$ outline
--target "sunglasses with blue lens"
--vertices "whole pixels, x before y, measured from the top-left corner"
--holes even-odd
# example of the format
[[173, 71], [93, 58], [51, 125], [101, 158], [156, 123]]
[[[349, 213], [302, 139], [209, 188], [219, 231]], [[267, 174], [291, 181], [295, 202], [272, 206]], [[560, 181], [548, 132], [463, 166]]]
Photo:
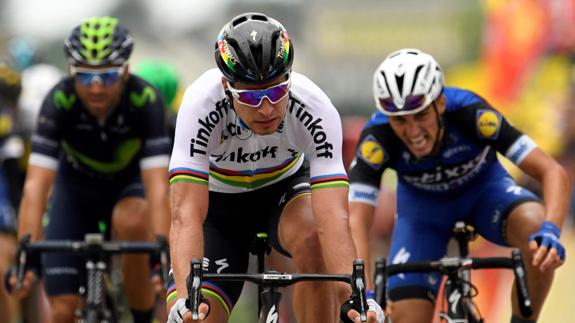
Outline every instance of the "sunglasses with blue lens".
[[238, 100], [242, 104], [256, 108], [262, 104], [264, 98], [266, 98], [273, 104], [275, 104], [287, 96], [289, 92], [291, 84], [289, 77], [288, 80], [278, 84], [265, 89], [250, 89], [240, 90], [233, 88], [229, 82], [228, 84], [228, 88], [234, 98]]
[[79, 83], [83, 86], [90, 86], [96, 83], [98, 83], [104, 86], [109, 86], [113, 85], [120, 79], [124, 72], [125, 68], [124, 66], [107, 68], [103, 69], [97, 69], [80, 67], [70, 66], [71, 75], [74, 77], [75, 81]]

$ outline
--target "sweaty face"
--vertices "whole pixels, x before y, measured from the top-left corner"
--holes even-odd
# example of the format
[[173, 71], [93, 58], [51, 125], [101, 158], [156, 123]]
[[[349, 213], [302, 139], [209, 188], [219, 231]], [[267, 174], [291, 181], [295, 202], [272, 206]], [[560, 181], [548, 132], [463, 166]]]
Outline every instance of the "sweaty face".
[[[443, 132], [439, 132], [438, 114], [431, 104], [429, 107], [415, 114], [399, 116], [389, 116], [390, 125], [394, 132], [413, 155], [419, 158], [429, 156], [433, 151], [436, 142], [441, 139]], [[444, 111], [444, 106], [439, 99], [436, 103], [437, 109], [440, 114]]]
[[74, 88], [79, 98], [90, 113], [99, 119], [104, 119], [112, 109], [119, 101], [121, 94], [123, 82], [128, 76], [127, 66], [123, 67], [111, 65], [94, 67], [90, 66], [77, 65], [70, 67], [70, 72], [74, 80]]
[[[237, 97], [237, 93], [232, 95], [234, 108], [236, 112], [244, 123], [250, 128], [253, 133], [260, 135], [264, 135], [273, 134], [278, 128], [285, 114], [289, 97], [286, 92], [284, 97], [279, 93], [277, 98], [273, 98], [263, 97], [258, 106], [249, 105], [244, 103]], [[233, 83], [231, 91], [258, 90], [270, 89], [270, 95], [275, 94], [273, 88], [286, 82], [287, 78], [283, 77], [280, 79], [260, 85], [250, 85], [238, 83]], [[223, 79], [224, 87], [230, 89], [230, 85]], [[275, 103], [271, 101], [278, 99]], [[250, 93], [243, 92], [245, 95]]]

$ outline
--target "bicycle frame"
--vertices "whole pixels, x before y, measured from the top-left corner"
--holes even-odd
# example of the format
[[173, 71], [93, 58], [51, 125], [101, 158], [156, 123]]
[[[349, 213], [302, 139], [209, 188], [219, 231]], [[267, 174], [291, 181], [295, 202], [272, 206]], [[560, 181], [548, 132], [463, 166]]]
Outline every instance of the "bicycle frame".
[[284, 287], [303, 281], [338, 281], [347, 283], [352, 286], [352, 295], [358, 295], [360, 302], [360, 318], [362, 322], [367, 322], [367, 300], [365, 296], [365, 290], [364, 265], [363, 260], [355, 260], [353, 264], [353, 271], [351, 275], [325, 274], [296, 274], [282, 273], [271, 271], [263, 273], [253, 274], [219, 274], [203, 273], [201, 260], [192, 258], [190, 274], [187, 279], [188, 298], [185, 305], [190, 309], [193, 319], [198, 319], [198, 308], [201, 301], [201, 284], [204, 280], [219, 281], [247, 281], [262, 286], [262, 292], [260, 295], [262, 306], [258, 322], [263, 323], [275, 323], [279, 322], [279, 303], [281, 299], [281, 293], [278, 289]]
[[102, 234], [85, 234], [85, 241], [54, 240], [30, 242], [30, 236], [26, 236], [21, 240], [17, 254], [16, 272], [18, 284], [21, 286], [26, 268], [27, 257], [46, 252], [68, 252], [80, 255], [85, 259], [87, 279], [85, 292], [80, 294], [84, 303], [76, 312], [78, 323], [113, 323], [117, 321], [113, 306], [108, 306], [106, 299], [107, 291], [104, 276], [107, 270], [107, 257], [114, 254], [129, 253], [137, 253], [160, 254], [162, 270], [162, 278], [166, 285], [169, 263], [169, 253], [167, 243], [164, 237], [158, 237], [158, 242], [130, 241], [104, 241]]
[[[465, 269], [469, 270], [474, 269], [503, 268], [512, 269], [515, 275], [519, 306], [521, 311], [522, 315], [528, 317], [532, 314], [531, 301], [528, 291], [526, 279], [526, 275], [520, 251], [513, 249], [511, 257], [473, 258], [447, 257], [434, 261], [421, 261], [408, 263], [394, 264], [386, 266], [385, 259], [381, 258], [377, 260], [376, 267], [376, 281], [379, 285], [376, 283], [376, 300], [383, 308], [386, 304], [386, 296], [384, 290], [387, 280], [387, 276], [402, 273], [415, 273], [438, 272], [447, 275], [448, 281], [450, 278], [449, 273], [457, 273], [459, 269]], [[447, 322], [467, 323], [472, 322], [469, 317], [458, 318], [446, 317]], [[453, 303], [458, 304], [463, 298], [459, 296]], [[467, 306], [465, 304], [456, 306]], [[454, 288], [459, 288], [456, 284]]]

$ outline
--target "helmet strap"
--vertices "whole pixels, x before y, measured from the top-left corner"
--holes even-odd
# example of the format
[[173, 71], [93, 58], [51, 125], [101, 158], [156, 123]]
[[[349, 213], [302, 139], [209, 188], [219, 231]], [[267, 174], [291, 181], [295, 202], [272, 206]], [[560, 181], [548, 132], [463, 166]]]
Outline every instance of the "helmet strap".
[[443, 136], [444, 125], [444, 121], [442, 115], [440, 115], [436, 104], [435, 100], [431, 103], [436, 115], [438, 127], [436, 138], [433, 147], [431, 155], [435, 155], [440, 150], [443, 140], [442, 136]]

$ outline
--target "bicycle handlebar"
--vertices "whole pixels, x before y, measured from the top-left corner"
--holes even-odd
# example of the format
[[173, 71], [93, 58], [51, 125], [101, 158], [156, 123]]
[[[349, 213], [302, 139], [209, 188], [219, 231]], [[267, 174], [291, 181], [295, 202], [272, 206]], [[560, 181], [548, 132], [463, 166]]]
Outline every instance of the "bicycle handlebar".
[[383, 308], [386, 302], [385, 291], [385, 285], [387, 281], [387, 276], [403, 273], [408, 273], [439, 272], [443, 274], [448, 274], [463, 269], [486, 269], [505, 268], [513, 270], [515, 277], [520, 311], [526, 318], [532, 315], [531, 300], [528, 290], [526, 278], [526, 273], [521, 254], [519, 250], [513, 249], [511, 257], [471, 258], [448, 257], [433, 261], [421, 261], [389, 265], [385, 266], [385, 259], [379, 258], [376, 262], [375, 270], [376, 290], [375, 292], [376, 300]]
[[103, 241], [102, 236], [98, 234], [87, 234], [84, 241], [68, 240], [45, 240], [30, 242], [30, 235], [26, 235], [20, 240], [16, 257], [16, 262], [17, 284], [18, 288], [22, 287], [27, 261], [30, 255], [47, 252], [69, 252], [79, 254], [86, 257], [99, 257], [112, 254], [131, 253], [138, 253], [159, 254], [160, 258], [162, 278], [165, 285], [168, 281], [169, 263], [169, 249], [167, 241], [164, 236], [158, 235], [157, 242], [137, 241]]
[[285, 287], [303, 281], [335, 281], [344, 282], [350, 284], [352, 288], [352, 297], [356, 297], [360, 299], [359, 306], [360, 318], [362, 322], [366, 322], [368, 306], [365, 294], [366, 289], [363, 260], [358, 259], [354, 260], [352, 274], [293, 274], [271, 271], [263, 273], [251, 274], [219, 274], [203, 273], [201, 260], [194, 258], [191, 262], [191, 270], [186, 282], [188, 291], [188, 298], [186, 301], [186, 306], [191, 312], [193, 321], [199, 319], [198, 310], [202, 297], [201, 292], [201, 284], [204, 280], [225, 281], [247, 281], [259, 285], [277, 287]]

